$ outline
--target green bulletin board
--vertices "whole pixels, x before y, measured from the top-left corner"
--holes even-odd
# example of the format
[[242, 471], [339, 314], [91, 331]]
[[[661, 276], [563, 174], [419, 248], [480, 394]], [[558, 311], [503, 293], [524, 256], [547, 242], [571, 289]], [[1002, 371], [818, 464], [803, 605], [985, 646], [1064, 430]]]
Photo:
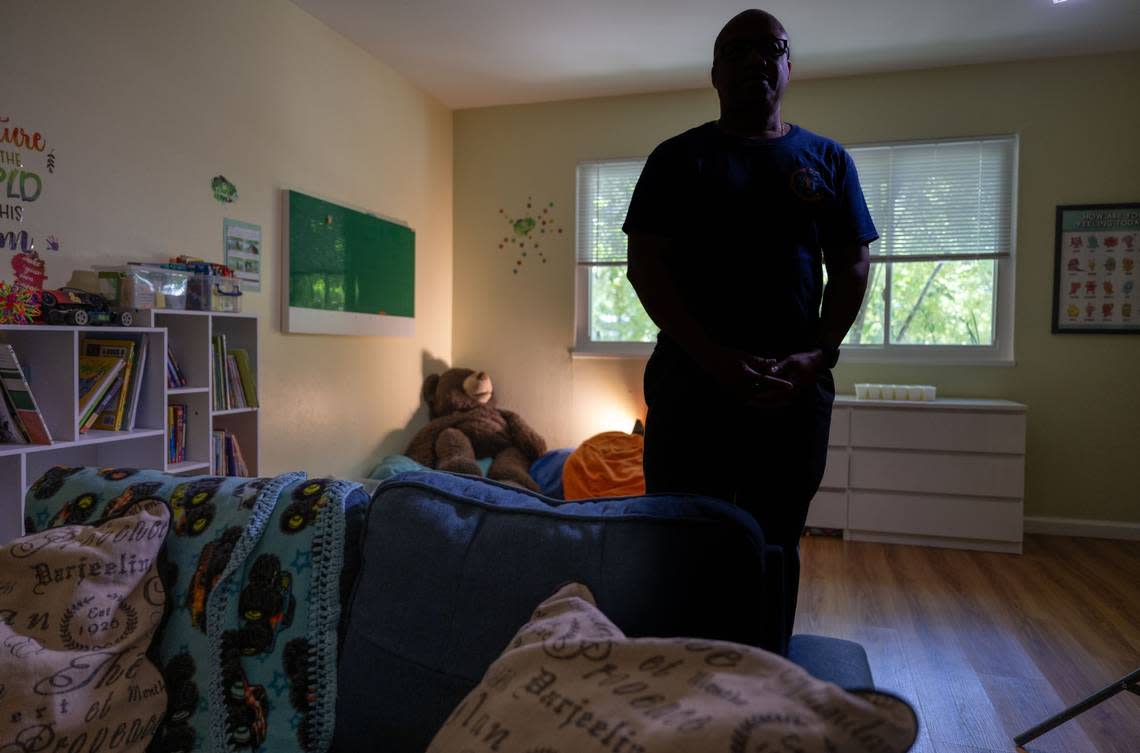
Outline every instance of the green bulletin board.
[[285, 330], [292, 333], [376, 335], [412, 335], [414, 322], [415, 234], [409, 226], [292, 191], [284, 191], [284, 242]]

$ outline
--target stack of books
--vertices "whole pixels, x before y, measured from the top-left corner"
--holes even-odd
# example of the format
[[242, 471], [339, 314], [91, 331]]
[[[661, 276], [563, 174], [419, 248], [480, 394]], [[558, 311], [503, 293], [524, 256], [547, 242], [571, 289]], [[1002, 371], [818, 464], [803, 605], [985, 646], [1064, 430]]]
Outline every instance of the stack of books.
[[212, 434], [213, 446], [213, 466], [215, 475], [228, 476], [249, 476], [249, 471], [241, 451], [240, 446], [235, 435], [229, 432], [215, 430]]
[[257, 387], [251, 359], [247, 350], [238, 348], [227, 348], [226, 335], [213, 336], [212, 344], [213, 350], [213, 407], [215, 411], [221, 411], [242, 408], [258, 408]]
[[10, 344], [0, 343], [0, 443], [23, 444], [52, 444], [51, 436], [42, 414], [35, 400], [14, 348]]
[[117, 337], [113, 338], [85, 338], [80, 345], [79, 372], [80, 433], [86, 433], [90, 428], [109, 431], [129, 431], [135, 428], [138, 407], [149, 342], [148, 338]]
[[172, 464], [182, 463], [186, 461], [186, 420], [187, 406], [183, 404], [169, 404], [168, 409], [168, 462]]

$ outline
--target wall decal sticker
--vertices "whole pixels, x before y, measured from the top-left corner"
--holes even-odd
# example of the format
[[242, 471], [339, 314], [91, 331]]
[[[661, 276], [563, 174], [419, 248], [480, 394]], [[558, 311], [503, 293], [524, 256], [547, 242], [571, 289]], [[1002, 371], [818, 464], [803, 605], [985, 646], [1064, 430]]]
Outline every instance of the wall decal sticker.
[[39, 317], [41, 293], [47, 276], [44, 259], [39, 255], [42, 250], [59, 251], [60, 241], [53, 235], [46, 236], [46, 246], [37, 244], [37, 237], [45, 228], [35, 224], [34, 210], [48, 191], [48, 174], [53, 175], [58, 166], [56, 149], [41, 130], [6, 115], [0, 117], [0, 250], [12, 253], [6, 265], [0, 264], [0, 323], [30, 324]]
[[228, 180], [222, 175], [218, 175], [213, 178], [211, 182], [211, 186], [214, 198], [220, 203], [232, 203], [238, 199], [238, 192], [236, 186]]
[[11, 266], [15, 274], [14, 282], [36, 291], [42, 290], [43, 284], [46, 278], [45, 263], [36, 251], [33, 249], [26, 252], [16, 253], [11, 260]]
[[542, 249], [544, 241], [563, 234], [563, 229], [553, 216], [554, 202], [549, 202], [537, 210], [532, 197], [528, 197], [525, 211], [516, 217], [509, 215], [502, 208], [498, 211], [510, 227], [510, 231], [499, 244], [499, 248], [516, 254], [512, 271], [516, 276], [526, 261], [537, 261], [543, 264], [547, 264], [547, 257]]

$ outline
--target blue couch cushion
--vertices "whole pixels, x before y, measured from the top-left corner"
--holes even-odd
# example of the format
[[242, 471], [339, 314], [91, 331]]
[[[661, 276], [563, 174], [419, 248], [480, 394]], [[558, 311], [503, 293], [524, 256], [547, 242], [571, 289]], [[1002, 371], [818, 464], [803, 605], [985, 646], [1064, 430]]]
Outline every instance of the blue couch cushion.
[[365, 546], [351, 604], [340, 667], [335, 751], [382, 747], [386, 751], [423, 751], [447, 715], [474, 686], [538, 604], [568, 580], [584, 582], [593, 592], [601, 609], [629, 636], [694, 636], [760, 645], [771, 632], [764, 594], [764, 541], [752, 517], [726, 502], [691, 496], [655, 496], [562, 503], [474, 477], [427, 472], [402, 474], [377, 490], [366, 524]]
[[849, 640], [806, 634], [792, 636], [789, 643], [788, 658], [805, 669], [816, 678], [833, 683], [849, 690], [874, 688], [872, 675], [865, 650], [860, 644]]
[[574, 450], [570, 448], [562, 448], [549, 451], [535, 460], [530, 467], [529, 473], [545, 496], [559, 500], [564, 499], [564, 490], [562, 478], [563, 469], [567, 459]]

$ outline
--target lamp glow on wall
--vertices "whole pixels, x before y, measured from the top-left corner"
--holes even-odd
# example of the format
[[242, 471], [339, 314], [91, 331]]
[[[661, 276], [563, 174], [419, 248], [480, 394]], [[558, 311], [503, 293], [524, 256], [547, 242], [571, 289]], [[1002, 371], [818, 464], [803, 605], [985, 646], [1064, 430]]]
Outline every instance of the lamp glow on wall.
[[611, 405], [597, 408], [593, 422], [597, 427], [597, 432], [618, 431], [626, 433], [631, 433], [638, 418], [629, 407]]
[[603, 432], [618, 431], [631, 434], [636, 422], [644, 419], [644, 408], [636, 405], [632, 396], [624, 389], [600, 390], [596, 386], [584, 395], [580, 394], [575, 398], [574, 420], [572, 429], [576, 445], [587, 438]]

